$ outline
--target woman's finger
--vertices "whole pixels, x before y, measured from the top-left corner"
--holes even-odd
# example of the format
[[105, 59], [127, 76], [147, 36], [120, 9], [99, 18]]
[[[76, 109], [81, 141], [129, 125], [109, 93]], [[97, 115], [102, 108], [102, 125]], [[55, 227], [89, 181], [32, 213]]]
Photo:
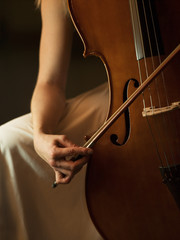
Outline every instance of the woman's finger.
[[74, 158], [77, 158], [79, 156], [83, 156], [92, 155], [93, 152], [92, 149], [88, 148], [78, 147], [67, 147], [63, 148], [61, 147], [58, 147], [54, 148], [51, 155], [52, 157], [52, 159], [56, 160], [64, 158], [66, 158], [66, 160], [70, 160]]
[[56, 185], [59, 184], [66, 184], [70, 182], [73, 176], [71, 175], [73, 174], [65, 174], [67, 170], [61, 170], [64, 172], [62, 172], [55, 170], [55, 181]]
[[54, 162], [53, 168], [59, 170], [59, 169], [63, 169], [68, 170], [72, 172], [75, 172], [79, 169], [83, 167], [83, 165], [84, 165], [88, 162], [89, 158], [88, 157], [84, 157], [76, 161], [70, 161], [62, 160], [58, 161], [60, 160]]

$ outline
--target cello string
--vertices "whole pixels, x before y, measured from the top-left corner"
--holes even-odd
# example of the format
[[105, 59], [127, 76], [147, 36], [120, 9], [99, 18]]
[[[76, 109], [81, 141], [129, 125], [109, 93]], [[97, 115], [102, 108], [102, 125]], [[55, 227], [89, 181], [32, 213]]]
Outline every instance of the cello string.
[[[137, 1], [134, 2], [136, 2], [135, 6], [136, 4], [136, 13], [138, 17], [138, 25], [140, 34], [141, 44], [143, 47], [144, 63], [146, 75], [147, 78], [149, 75], [147, 64], [145, 53], [145, 49], [142, 35], [141, 23], [140, 22], [139, 13], [137, 3]], [[157, 142], [155, 136], [154, 136], [152, 128], [147, 118], [146, 116], [146, 119], [151, 133], [152, 137], [153, 140], [155, 145], [158, 158], [159, 158], [160, 162], [162, 165], [163, 166], [161, 157], [160, 156]], [[146, 26], [148, 34], [150, 48], [151, 50], [151, 57], [152, 55], [152, 50], [151, 43], [149, 35], [149, 31], [147, 25], [147, 20], [146, 13], [144, 5], [144, 0], [143, 2], [143, 9], [146, 21]], [[153, 102], [152, 98], [151, 89], [149, 85], [148, 87], [148, 92], [149, 94], [150, 104], [153, 112]], [[141, 73], [141, 68], [140, 70], [140, 75]], [[164, 153], [164, 148], [162, 148], [163, 150]], [[141, 65], [139, 64], [138, 64], [139, 66]], [[158, 131], [157, 131], [158, 133], [160, 132]], [[155, 66], [153, 69], [154, 70]], [[152, 60], [152, 57], [151, 58]], [[156, 82], [156, 79], [155, 80]]]
[[[144, 64], [145, 68], [146, 76], [148, 76], [148, 71], [147, 64], [145, 56], [145, 49], [143, 39], [141, 27], [140, 21], [138, 8], [137, 1], [135, 1], [135, 9], [137, 18], [138, 26], [138, 30], [140, 34], [140, 42], [143, 54]], [[138, 57], [137, 63], [138, 61], [138, 69], [140, 78], [140, 82], [141, 84], [143, 83], [142, 76], [141, 66], [139, 58]], [[151, 95], [150, 86], [148, 86], [149, 97], [150, 101], [151, 108], [153, 108], [153, 104]], [[134, 23], [134, 21], [132, 21], [135, 43], [137, 40], [136, 33]], [[146, 108], [146, 104], [144, 95], [144, 91], [143, 94], [143, 104], [145, 110]], [[139, 48], [140, 48], [139, 43], [135, 45], [139, 46], [138, 48]], [[138, 52], [140, 52], [140, 50], [138, 49]]]
[[[168, 123], [167, 118], [169, 117], [163, 114], [160, 117], [162, 116], [162, 120], [163, 124], [162, 124], [162, 128], [164, 128], [164, 130], [161, 135], [163, 134], [165, 136], [159, 139], [162, 139], [160, 142], [162, 146], [164, 145], [163, 149], [164, 155], [166, 162], [168, 166], [171, 159], [172, 160], [174, 164], [173, 148], [172, 144], [167, 144], [167, 140], [163, 145], [162, 141], [164, 139], [169, 139], [168, 136], [168, 131], [170, 131], [169, 126], [168, 128]], [[157, 36], [155, 28], [154, 22], [151, 5], [149, 1], [148, 2], [149, 6], [151, 15], [151, 21], [153, 25], [153, 29], [156, 43], [156, 46], [158, 54], [158, 59], [161, 60], [160, 55], [159, 47], [157, 39]], [[153, 55], [152, 53], [152, 49], [150, 39], [149, 29], [148, 27], [147, 20], [146, 20], [146, 24], [148, 33], [148, 37], [151, 51], [151, 56]], [[158, 84], [157, 80], [155, 80], [156, 90], [158, 94], [158, 96], [160, 107], [161, 107], [160, 99], [159, 94]], [[153, 69], [154, 71], [155, 67], [154, 61], [152, 56], [151, 58], [152, 60]], [[146, 14], [145, 10], [144, 1], [143, 2], [143, 6], [145, 14]], [[161, 72], [161, 76], [164, 81], [163, 75], [164, 76], [163, 72], [162, 74]], [[159, 124], [157, 124], [157, 119], [156, 122], [156, 126], [157, 126], [160, 124], [159, 121], [158, 122]], [[166, 100], [167, 102], [167, 95], [165, 91]], [[159, 133], [159, 129], [161, 126], [159, 126], [157, 130], [158, 130]], [[167, 157], [167, 156], [169, 152], [169, 157]], [[159, 65], [161, 62], [162, 61], [159, 61]], [[164, 85], [164, 89], [166, 89], [165, 87]], [[146, 19], [148, 19], [147, 18], [145, 15]]]
[[[149, 28], [147, 20], [147, 16], [145, 7], [144, 0], [142, 0], [143, 10], [144, 12], [145, 22], [147, 33], [149, 46], [150, 50], [150, 54], [151, 56], [150, 58], [152, 62], [152, 68], [154, 72], [155, 69], [155, 65], [153, 56], [152, 45], [151, 41]], [[158, 100], [160, 108], [161, 108], [161, 101], [160, 99], [158, 86], [157, 79], [155, 79], [156, 90], [157, 92]], [[153, 17], [151, 15], [151, 21]]]
[[[143, 54], [145, 70], [146, 76], [148, 76], [149, 75], [147, 65], [145, 53], [145, 49], [143, 39], [141, 26], [140, 21], [139, 12], [138, 8], [137, 1], [134, 1], [135, 5], [136, 17], [137, 15], [138, 23], [138, 28], [140, 35], [140, 40]], [[150, 129], [151, 135], [153, 136], [152, 138], [154, 142], [154, 144], [156, 148], [157, 156], [158, 156], [161, 163], [162, 166], [162, 160], [159, 153], [158, 146], [158, 145], [155, 138], [153, 134], [153, 132], [149, 123], [149, 121], [147, 121]], [[138, 49], [139, 47], [139, 43], [138, 45], [137, 40], [134, 22], [132, 18], [132, 23], [134, 35], [135, 45]], [[150, 86], [148, 86], [148, 90], [150, 102], [152, 110], [153, 110], [153, 106], [151, 93]], [[141, 85], [142, 83], [142, 76], [139, 58], [138, 59], [138, 66], [140, 79]], [[144, 91], [143, 93], [143, 100], [144, 110], [145, 108], [145, 102]], [[131, 13], [132, 13], [132, 9], [131, 0], [130, 3]], [[139, 52], [139, 49], [136, 50]], [[133, 17], [133, 14], [131, 14], [132, 15]], [[147, 120], [147, 117], [146, 118]]]
[[[154, 20], [152, 12], [152, 8], [150, 2], [150, 0], [148, 0], [150, 12], [152, 21], [153, 31], [154, 33], [156, 46], [158, 54], [159, 63], [161, 63], [162, 62], [160, 54], [159, 45], [157, 38], [157, 34], [156, 33]], [[161, 75], [163, 83], [164, 91], [165, 93], [166, 103], [168, 107], [170, 105], [167, 92], [166, 84], [164, 73], [162, 70]], [[168, 113], [166, 118], [169, 124], [168, 124], [174, 133], [174, 136], [178, 135], [177, 134], [177, 130], [176, 132], [177, 126], [171, 124], [172, 120], [171, 114], [169, 113]], [[174, 155], [172, 150], [173, 146], [171, 144], [171, 150], [170, 148], [171, 155], [174, 165], [175, 165]], [[179, 151], [180, 153], [180, 150], [178, 147]], [[167, 130], [168, 128], [170, 132], [170, 130], [168, 127]]]
[[[150, 10], [151, 18], [153, 29], [155, 39], [157, 54], [159, 62], [159, 65], [162, 62], [161, 59], [159, 45], [157, 38], [157, 34], [156, 32], [154, 20], [150, 0], [148, 0], [149, 10]], [[170, 122], [169, 116], [170, 115], [169, 113], [166, 115], [162, 114], [163, 118], [164, 131], [163, 131], [165, 134], [167, 140], [168, 138], [168, 134], [166, 130], [167, 128], [169, 132], [170, 130], [168, 126], [168, 122], [170, 123], [172, 120], [172, 118]], [[169, 106], [169, 102], [167, 92], [167, 88], [166, 88], [164, 72], [162, 70], [161, 74], [161, 78], [162, 78], [163, 85], [166, 101], [167, 106]], [[167, 144], [167, 146], [169, 149], [170, 154], [173, 162], [175, 164], [173, 152], [173, 148], [172, 144]], [[176, 133], [175, 128], [172, 129], [172, 124], [169, 124], [174, 133]], [[167, 155], [166, 157], [166, 162], [167, 160]], [[149, 33], [149, 30], [148, 31]], [[157, 85], [157, 82], [156, 83]], [[159, 90], [158, 91], [159, 93]]]
[[[152, 53], [152, 48], [151, 44], [149, 31], [147, 21], [146, 13], [144, 4], [144, 0], [143, 2], [143, 6], [145, 18], [147, 30], [149, 41], [149, 43], [151, 54], [152, 57], [153, 54]], [[171, 155], [174, 162], [173, 152], [172, 149], [172, 145], [167, 145], [167, 148], [164, 147], [163, 149], [171, 148], [169, 152], [171, 152]], [[150, 58], [152, 59], [153, 70], [154, 68], [155, 70], [155, 65], [153, 59], [153, 57]], [[159, 94], [159, 90], [157, 91], [158, 95], [159, 105], [161, 106]], [[154, 31], [154, 33], [156, 38], [156, 42], [157, 42], [157, 38], [155, 28], [153, 25]], [[166, 129], [168, 129], [170, 129], [165, 126], [165, 129], [164, 127], [164, 132], [167, 136], [167, 132]], [[164, 116], [164, 115], [163, 113], [163, 118], [164, 126], [165, 124], [166, 125], [167, 121], [166, 123]], [[152, 16], [152, 9], [150, 9], [151, 11], [151, 16], [153, 23], [154, 25], [154, 21], [153, 20], [154, 20]], [[164, 149], [164, 155], [166, 160], [167, 160], [167, 157], [165, 151]], [[159, 52], [159, 47], [158, 47], [157, 52], [159, 53], [160, 51]], [[156, 87], [157, 86], [157, 82], [155, 79], [156, 83]], [[149, 4], [151, 8], [150, 1], [149, 3]], [[159, 55], [159, 59], [160, 58], [160, 54], [157, 55]], [[148, 73], [146, 70], [147, 75]], [[159, 46], [157, 44], [155, 45]], [[167, 98], [167, 93], [166, 96]], [[147, 68], [145, 69], [147, 70]], [[157, 132], [159, 132], [158, 130]], [[150, 91], [150, 88], [149, 89]]]
[[[150, 0], [148, 0], [149, 6], [151, 17], [152, 22], [153, 30], [154, 33], [156, 46], [158, 55], [159, 63], [160, 63], [162, 62], [160, 54], [159, 46], [157, 38], [157, 34], [156, 33], [154, 20], [153, 16], [152, 11]], [[167, 106], [169, 106], [169, 102], [168, 98], [166, 85], [165, 82], [164, 72], [162, 70], [161, 75], [162, 77], [164, 90], [166, 99]]]
[[[152, 64], [152, 68], [154, 72], [155, 69], [155, 64], [153, 56], [152, 45], [150, 36], [150, 32], [147, 20], [147, 15], [145, 6], [144, 1], [145, 0], [142, 0], [143, 11], [144, 13], [145, 20], [145, 24], [147, 32], [149, 48], [150, 48], [150, 53], [151, 57], [150, 57]], [[169, 164], [166, 151], [167, 149], [161, 139], [161, 138], [164, 139], [160, 136], [160, 132], [159, 129], [160, 129], [158, 125], [159, 125], [158, 122], [160, 121], [156, 121], [156, 130], [157, 128], [156, 132], [158, 133], [158, 137], [160, 140], [160, 145], [162, 149], [163, 153], [164, 156], [167, 164], [169, 167]], [[160, 109], [162, 106], [161, 107], [161, 102], [160, 98], [158, 85], [157, 78], [155, 80], [155, 85], [158, 101]], [[148, 124], [151, 129], [151, 131], [152, 133], [152, 129], [150, 124], [148, 120]], [[165, 124], [164, 113], [163, 115], [163, 121]], [[151, 22], [153, 18], [153, 17], [151, 14]], [[156, 33], [157, 32], [153, 33], [156, 34]], [[167, 131], [162, 131], [165, 132]], [[163, 125], [165, 125], [164, 123]], [[148, 2], [149, 4], [149, 1]]]
[[[141, 26], [140, 21], [139, 12], [137, 2], [137, 0], [135, 2], [135, 8], [138, 21], [138, 28], [140, 35], [140, 39], [143, 53], [143, 57], [144, 61], [142, 62], [144, 62], [145, 70], [146, 78], [149, 75], [147, 65], [145, 53], [145, 49], [143, 39]], [[151, 95], [150, 86], [148, 86], [148, 89], [150, 101], [151, 107], [153, 108], [152, 96]], [[141, 85], [143, 81], [142, 80], [142, 73], [141, 68], [140, 61], [138, 58], [138, 63], [139, 73], [141, 76]], [[145, 103], [145, 97], [144, 99], [144, 105]]]

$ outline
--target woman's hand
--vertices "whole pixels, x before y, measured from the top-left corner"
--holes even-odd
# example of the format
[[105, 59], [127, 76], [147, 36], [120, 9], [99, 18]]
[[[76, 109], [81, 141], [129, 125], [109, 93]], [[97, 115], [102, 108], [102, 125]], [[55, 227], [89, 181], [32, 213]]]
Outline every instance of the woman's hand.
[[[49, 165], [49, 166], [53, 168], [55, 173], [55, 180], [56, 184], [65, 184], [70, 182], [75, 174], [79, 172], [84, 165], [85, 164], [86, 164], [93, 152], [92, 149], [80, 147], [71, 142], [65, 135], [53, 135], [41, 133], [34, 137], [34, 143], [35, 149], [39, 156], [45, 160]], [[81, 158], [74, 160], [77, 156], [81, 156]]]

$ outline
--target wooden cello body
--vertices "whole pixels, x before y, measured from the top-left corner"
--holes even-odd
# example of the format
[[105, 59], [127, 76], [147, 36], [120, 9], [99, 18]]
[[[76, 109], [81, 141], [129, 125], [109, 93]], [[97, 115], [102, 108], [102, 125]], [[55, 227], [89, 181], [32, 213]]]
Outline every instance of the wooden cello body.
[[[180, 161], [180, 114], [179, 110], [180, 86], [180, 54], [177, 55], [164, 70], [129, 108], [106, 132], [97, 142], [94, 146], [94, 154], [88, 166], [86, 181], [86, 195], [88, 208], [92, 219], [96, 227], [105, 239], [114, 240], [160, 240], [180, 239], [180, 212], [178, 207], [180, 199], [180, 171], [179, 167]], [[110, 89], [110, 96], [109, 117], [113, 114], [117, 109], [134, 91], [160, 63], [180, 42], [180, 33], [179, 29], [180, 17], [180, 5], [178, 0], [166, 1], [155, 0], [151, 1], [121, 0], [68, 0], [71, 16], [84, 44], [85, 49], [84, 56], [95, 55], [101, 58], [107, 71]], [[173, 107], [174, 101], [178, 107]]]

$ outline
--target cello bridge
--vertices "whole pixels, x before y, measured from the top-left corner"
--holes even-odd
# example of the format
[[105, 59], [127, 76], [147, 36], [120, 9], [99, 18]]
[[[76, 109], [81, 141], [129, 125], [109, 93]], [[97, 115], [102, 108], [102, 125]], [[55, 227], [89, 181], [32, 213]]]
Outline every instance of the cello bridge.
[[142, 114], [143, 117], [156, 115], [171, 111], [173, 110], [180, 109], [180, 101], [176, 102], [174, 102], [170, 105], [165, 107], [161, 107], [159, 108], [152, 106], [154, 107], [148, 107], [143, 109]]

